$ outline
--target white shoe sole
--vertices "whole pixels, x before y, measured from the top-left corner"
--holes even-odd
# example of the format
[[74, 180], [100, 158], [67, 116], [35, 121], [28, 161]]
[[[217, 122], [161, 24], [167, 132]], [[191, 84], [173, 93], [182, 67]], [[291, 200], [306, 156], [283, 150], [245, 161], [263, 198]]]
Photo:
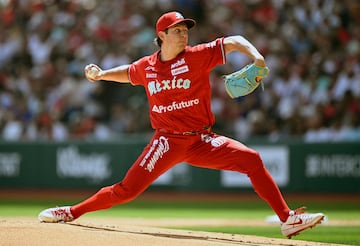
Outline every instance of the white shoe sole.
[[324, 219], [325, 215], [323, 215], [321, 216], [316, 219], [310, 224], [302, 228], [300, 228], [294, 232], [293, 232], [290, 234], [286, 236], [289, 239], [291, 239], [291, 237], [301, 234], [299, 233], [307, 229], [309, 229], [314, 227], [318, 224], [322, 224], [321, 223]]

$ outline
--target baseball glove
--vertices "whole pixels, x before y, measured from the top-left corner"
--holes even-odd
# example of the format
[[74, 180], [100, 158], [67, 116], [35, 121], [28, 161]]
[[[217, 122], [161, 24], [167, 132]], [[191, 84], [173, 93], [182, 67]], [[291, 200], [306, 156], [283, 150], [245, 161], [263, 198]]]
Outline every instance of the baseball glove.
[[268, 75], [269, 69], [266, 67], [260, 67], [254, 64], [249, 64], [241, 69], [228, 75], [224, 76], [225, 87], [228, 94], [231, 98], [235, 98], [247, 95], [254, 91], [261, 83], [263, 89], [262, 79]]

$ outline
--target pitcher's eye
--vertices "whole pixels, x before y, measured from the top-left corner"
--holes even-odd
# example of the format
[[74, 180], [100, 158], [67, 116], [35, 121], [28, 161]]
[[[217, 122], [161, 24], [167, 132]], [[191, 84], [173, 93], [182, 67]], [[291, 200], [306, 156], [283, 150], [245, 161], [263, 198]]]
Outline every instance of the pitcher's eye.
[[188, 34], [188, 30], [186, 29], [174, 29], [173, 33], [176, 34], [183, 34], [187, 35]]

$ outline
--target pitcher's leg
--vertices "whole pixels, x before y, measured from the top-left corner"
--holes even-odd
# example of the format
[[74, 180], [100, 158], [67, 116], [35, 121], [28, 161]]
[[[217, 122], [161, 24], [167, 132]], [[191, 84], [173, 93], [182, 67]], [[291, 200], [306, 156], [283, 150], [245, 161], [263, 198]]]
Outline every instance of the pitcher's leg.
[[106, 209], [111, 207], [119, 201], [119, 199], [115, 193], [114, 192], [114, 185], [110, 186], [109, 186], [101, 188], [98, 192], [87, 199], [71, 207], [71, 212], [74, 218], [75, 219], [86, 213], [99, 210]]
[[269, 172], [265, 167], [259, 156], [257, 161], [256, 161], [254, 166], [258, 166], [248, 173], [248, 176], [252, 184], [254, 189], [259, 196], [268, 203], [273, 210], [279, 217], [282, 222], [286, 221], [289, 215], [290, 209], [287, 204], [280, 190]]
[[285, 221], [289, 215], [290, 210], [283, 197], [277, 185], [264, 165], [258, 152], [250, 148], [235, 140], [215, 134], [209, 134], [202, 136], [201, 140], [194, 147], [188, 158], [188, 162], [196, 166], [224, 170], [237, 171], [248, 175], [254, 189], [261, 198], [266, 201], [269, 205], [279, 217], [281, 221]]
[[137, 160], [128, 171], [125, 177], [122, 181], [111, 186], [105, 187], [101, 189], [94, 195], [82, 202], [71, 207], [71, 212], [75, 220], [76, 219], [85, 213], [109, 208], [115, 205], [125, 203], [134, 199], [146, 189], [153, 181], [170, 168], [177, 163], [177, 157], [181, 150], [181, 149], [175, 151], [175, 148], [170, 148], [170, 144], [167, 137], [155, 136]]
[[[118, 183], [102, 188], [96, 193], [92, 196], [85, 200], [71, 207], [71, 212], [74, 218], [75, 219], [86, 213], [100, 210], [110, 208], [115, 205], [119, 204], [123, 204], [130, 201], [134, 199], [146, 189], [152, 182], [155, 177], [150, 179], [141, 178], [136, 186], [127, 184], [124, 180]], [[127, 175], [127, 179], [131, 182], [139, 177], [133, 173], [132, 173], [130, 169]]]

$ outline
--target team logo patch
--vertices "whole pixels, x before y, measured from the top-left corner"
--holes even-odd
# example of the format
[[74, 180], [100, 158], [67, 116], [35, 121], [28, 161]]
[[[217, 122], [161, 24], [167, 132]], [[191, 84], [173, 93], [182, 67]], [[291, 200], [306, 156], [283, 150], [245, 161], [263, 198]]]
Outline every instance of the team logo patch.
[[181, 13], [177, 12], [175, 13], [176, 19], [184, 19], [183, 15]]
[[146, 73], [146, 78], [156, 78], [157, 77], [157, 73]]
[[201, 140], [206, 143], [210, 143], [212, 146], [216, 148], [221, 146], [226, 143], [227, 139], [227, 138], [223, 136], [213, 137], [209, 134], [201, 134]]
[[189, 71], [189, 69], [187, 65], [186, 65], [179, 67], [175, 69], [173, 69], [171, 70], [171, 74], [174, 76], [180, 74], [185, 73]]
[[156, 72], [156, 69], [152, 66], [147, 66], [145, 69], [145, 71], [152, 71]]
[[211, 145], [214, 147], [219, 147], [225, 143], [226, 142], [226, 138], [222, 136], [218, 137], [217, 137], [213, 139], [212, 138]]
[[185, 64], [186, 62], [185, 63], [185, 58], [182, 58], [176, 62], [172, 64], [171, 65], [171, 69], [178, 67]]

